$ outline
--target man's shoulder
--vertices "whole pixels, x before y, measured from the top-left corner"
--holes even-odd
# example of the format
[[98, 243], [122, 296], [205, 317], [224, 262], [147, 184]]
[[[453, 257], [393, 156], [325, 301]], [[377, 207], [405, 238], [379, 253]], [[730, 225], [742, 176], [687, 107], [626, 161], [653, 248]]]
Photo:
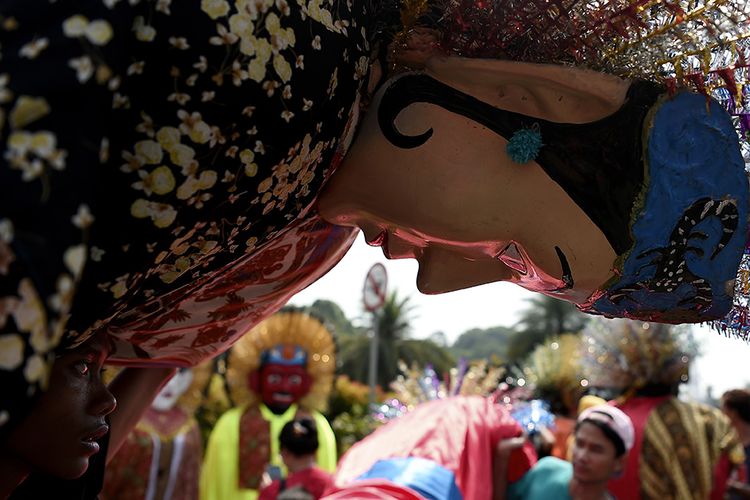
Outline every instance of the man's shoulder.
[[689, 401], [683, 401], [675, 397], [672, 397], [662, 403], [659, 407], [659, 414], [677, 413], [682, 418], [689, 418], [696, 421], [705, 423], [707, 425], [726, 427], [732, 427], [728, 418], [720, 409], [699, 402]]
[[536, 483], [541, 489], [546, 489], [550, 492], [559, 490], [567, 492], [568, 487], [573, 475], [573, 468], [571, 462], [554, 457], [549, 456], [542, 458], [527, 474], [529, 482]]
[[289, 487], [296, 486], [302, 486], [308, 491], [316, 494], [316, 497], [321, 495], [329, 486], [333, 484], [333, 476], [317, 466], [313, 466], [304, 470], [289, 475], [287, 483]]
[[512, 484], [508, 491], [510, 500], [533, 500], [550, 498], [561, 499], [569, 498], [568, 487], [573, 474], [572, 463], [553, 457], [544, 457], [517, 482]]
[[331, 481], [333, 476], [329, 473], [317, 466], [313, 466], [306, 469], [290, 474], [288, 479], [290, 484], [295, 484], [299, 482], [307, 484], [308, 483], [327, 483]]
[[541, 470], [548, 472], [554, 472], [558, 471], [563, 472], [570, 472], [572, 475], [572, 464], [568, 461], [557, 458], [557, 457], [548, 456], [539, 460], [532, 470], [538, 468]]

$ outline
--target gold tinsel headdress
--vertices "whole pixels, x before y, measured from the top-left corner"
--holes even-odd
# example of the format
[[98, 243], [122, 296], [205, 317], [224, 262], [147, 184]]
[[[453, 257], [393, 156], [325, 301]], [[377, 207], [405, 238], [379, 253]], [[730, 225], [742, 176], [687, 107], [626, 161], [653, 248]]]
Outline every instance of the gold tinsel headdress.
[[698, 353], [688, 329], [684, 327], [619, 319], [596, 318], [591, 320], [583, 332], [582, 345], [582, 374], [591, 386], [611, 388], [632, 392], [650, 386], [673, 386], [688, 380], [688, 369], [691, 359]]
[[[399, 26], [392, 27], [392, 58], [408, 45], [409, 36], [427, 30], [434, 38], [434, 48], [444, 53], [466, 57], [500, 59], [535, 63], [568, 64], [605, 72], [626, 78], [637, 78], [661, 82], [669, 88], [688, 87], [713, 97], [723, 104], [736, 119], [739, 131], [745, 139], [750, 131], [750, 90], [748, 74], [750, 65], [750, 3], [745, 0], [403, 0], [400, 4]], [[747, 164], [750, 160], [748, 141], [743, 142], [743, 152]]]
[[288, 311], [275, 314], [252, 329], [233, 346], [228, 354], [226, 378], [231, 397], [235, 405], [255, 404], [258, 396], [249, 388], [249, 374], [260, 367], [263, 354], [280, 345], [296, 346], [306, 353], [306, 368], [313, 381], [309, 393], [299, 402], [302, 407], [319, 410], [325, 410], [333, 381], [335, 366], [335, 345], [332, 335], [320, 321], [305, 313], [296, 311]]
[[749, 32], [750, 5], [742, 0], [404, 0], [400, 4], [400, 29], [395, 36], [396, 41], [403, 40], [415, 28], [429, 28], [436, 34], [438, 46], [445, 52], [467, 57], [495, 58], [538, 63], [573, 64], [623, 76], [662, 80], [669, 77], [688, 78], [687, 83], [697, 84], [690, 75], [698, 73], [728, 82], [720, 69], [740, 70], [744, 81]]
[[449, 371], [449, 380], [441, 381], [431, 366], [421, 369], [415, 364], [409, 366], [403, 361], [399, 362], [400, 375], [391, 384], [391, 388], [395, 394], [396, 398], [411, 410], [417, 405], [427, 401], [459, 395], [467, 396], [476, 395], [487, 397], [497, 390], [501, 378], [505, 372], [505, 368], [496, 366], [489, 366], [486, 361], [470, 364], [463, 359], [456, 366]]
[[[526, 380], [531, 386], [536, 397], [555, 403], [558, 398], [564, 407], [565, 412], [574, 412], [577, 401], [583, 390], [580, 373], [580, 336], [575, 334], [564, 334], [550, 339], [543, 344], [536, 347], [526, 360], [523, 370]], [[555, 408], [556, 404], [553, 404], [553, 410], [560, 411], [560, 409]]]

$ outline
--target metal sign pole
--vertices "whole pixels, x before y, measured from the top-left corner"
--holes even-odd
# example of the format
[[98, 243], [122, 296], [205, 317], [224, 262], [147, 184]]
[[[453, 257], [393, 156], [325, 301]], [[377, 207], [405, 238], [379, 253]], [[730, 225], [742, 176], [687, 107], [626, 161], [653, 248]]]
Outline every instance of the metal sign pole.
[[377, 311], [382, 308], [386, 298], [387, 282], [387, 272], [383, 265], [378, 263], [372, 266], [368, 272], [365, 281], [363, 289], [363, 302], [365, 309], [372, 314], [369, 333], [370, 337], [370, 348], [368, 377], [369, 387], [369, 402], [372, 407], [375, 402], [377, 379], [377, 366], [379, 350], [379, 334], [377, 320]]
[[376, 394], [377, 376], [378, 369], [377, 365], [379, 346], [379, 334], [376, 313], [373, 311], [371, 319], [371, 324], [370, 331], [371, 337], [370, 346], [369, 369], [368, 377], [369, 383], [369, 399], [370, 407], [376, 403], [375, 398]]

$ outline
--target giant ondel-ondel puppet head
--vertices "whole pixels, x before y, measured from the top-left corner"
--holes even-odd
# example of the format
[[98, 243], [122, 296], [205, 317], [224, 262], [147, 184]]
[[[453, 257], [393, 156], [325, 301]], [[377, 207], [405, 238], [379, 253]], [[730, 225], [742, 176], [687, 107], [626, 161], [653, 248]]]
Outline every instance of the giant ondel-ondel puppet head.
[[[724, 326], [735, 334], [750, 331], [750, 315], [740, 307], [750, 301], [750, 264], [742, 259], [747, 239], [746, 132], [750, 129], [747, 70], [750, 5], [743, 0], [359, 0], [341, 8], [366, 5], [368, 26], [333, 26], [345, 38], [361, 31], [379, 54], [388, 54], [379, 85], [358, 122], [359, 91], [368, 63], [355, 64], [351, 119], [338, 110], [341, 132], [317, 179], [331, 178], [319, 197], [320, 214], [335, 227], [309, 213], [318, 184], [297, 210], [277, 216], [295, 223], [283, 229], [259, 215], [247, 220], [243, 211], [231, 210], [247, 231], [254, 225], [267, 226], [267, 239], [256, 249], [255, 237], [244, 239], [249, 254], [234, 255], [237, 245], [211, 246], [190, 229], [176, 240], [161, 233], [154, 256], [149, 243], [142, 248], [143, 267], [99, 288], [92, 281], [75, 293], [77, 305], [67, 324], [49, 309], [50, 327], [41, 329], [44, 306], [25, 281], [21, 293], [36, 332], [28, 338], [12, 333], [3, 340], [4, 367], [11, 369], [0, 412], [0, 425], [25, 413], [32, 394], [44, 386], [54, 350], [79, 345], [100, 330], [115, 339], [111, 362], [193, 365], [227, 348], [253, 325], [331, 268], [353, 239], [353, 232], [340, 226], [357, 226], [391, 258], [416, 258], [419, 262], [418, 288], [427, 293], [439, 293], [503, 279], [572, 302], [586, 312], [660, 322], [699, 322], [728, 316]], [[200, 224], [224, 221], [229, 204], [220, 203]], [[182, 254], [193, 236], [201, 249], [195, 262]], [[86, 301], [85, 291], [103, 291], [101, 310]], [[140, 202], [132, 216], [148, 224]], [[297, 158], [308, 143], [302, 140], [289, 154]], [[128, 232], [110, 224], [113, 240]], [[72, 255], [81, 265], [84, 248], [76, 246]], [[320, 78], [334, 86], [335, 72]], [[303, 16], [312, 7], [297, 4]]]
[[321, 321], [301, 311], [285, 309], [261, 322], [241, 338], [229, 351], [227, 362], [227, 382], [231, 397], [235, 405], [252, 405], [262, 402], [271, 409], [283, 411], [293, 404], [298, 404], [308, 410], [325, 410], [332, 386], [335, 368], [335, 345], [332, 335]]
[[747, 244], [748, 188], [745, 165], [747, 41], [749, 9], [744, 2], [588, 1], [455, 1], [438, 7], [423, 1], [407, 0], [402, 3], [402, 25], [390, 49], [395, 70], [375, 94], [352, 149], [321, 195], [319, 206], [322, 217], [336, 224], [361, 227], [369, 244], [380, 246], [387, 258], [413, 258], [419, 261], [418, 286], [423, 293], [440, 293], [495, 281], [506, 281], [577, 304], [582, 312], [668, 323], [700, 322], [724, 317], [747, 289], [746, 280], [734, 281]]

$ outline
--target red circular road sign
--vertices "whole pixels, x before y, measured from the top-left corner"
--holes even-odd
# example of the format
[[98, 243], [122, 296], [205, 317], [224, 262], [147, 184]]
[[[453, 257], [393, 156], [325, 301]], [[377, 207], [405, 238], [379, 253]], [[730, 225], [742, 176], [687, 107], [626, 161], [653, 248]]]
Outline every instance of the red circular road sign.
[[363, 291], [363, 300], [364, 306], [367, 311], [372, 312], [380, 308], [384, 303], [386, 298], [387, 282], [387, 273], [385, 267], [380, 263], [376, 263], [371, 267], [366, 276]]

